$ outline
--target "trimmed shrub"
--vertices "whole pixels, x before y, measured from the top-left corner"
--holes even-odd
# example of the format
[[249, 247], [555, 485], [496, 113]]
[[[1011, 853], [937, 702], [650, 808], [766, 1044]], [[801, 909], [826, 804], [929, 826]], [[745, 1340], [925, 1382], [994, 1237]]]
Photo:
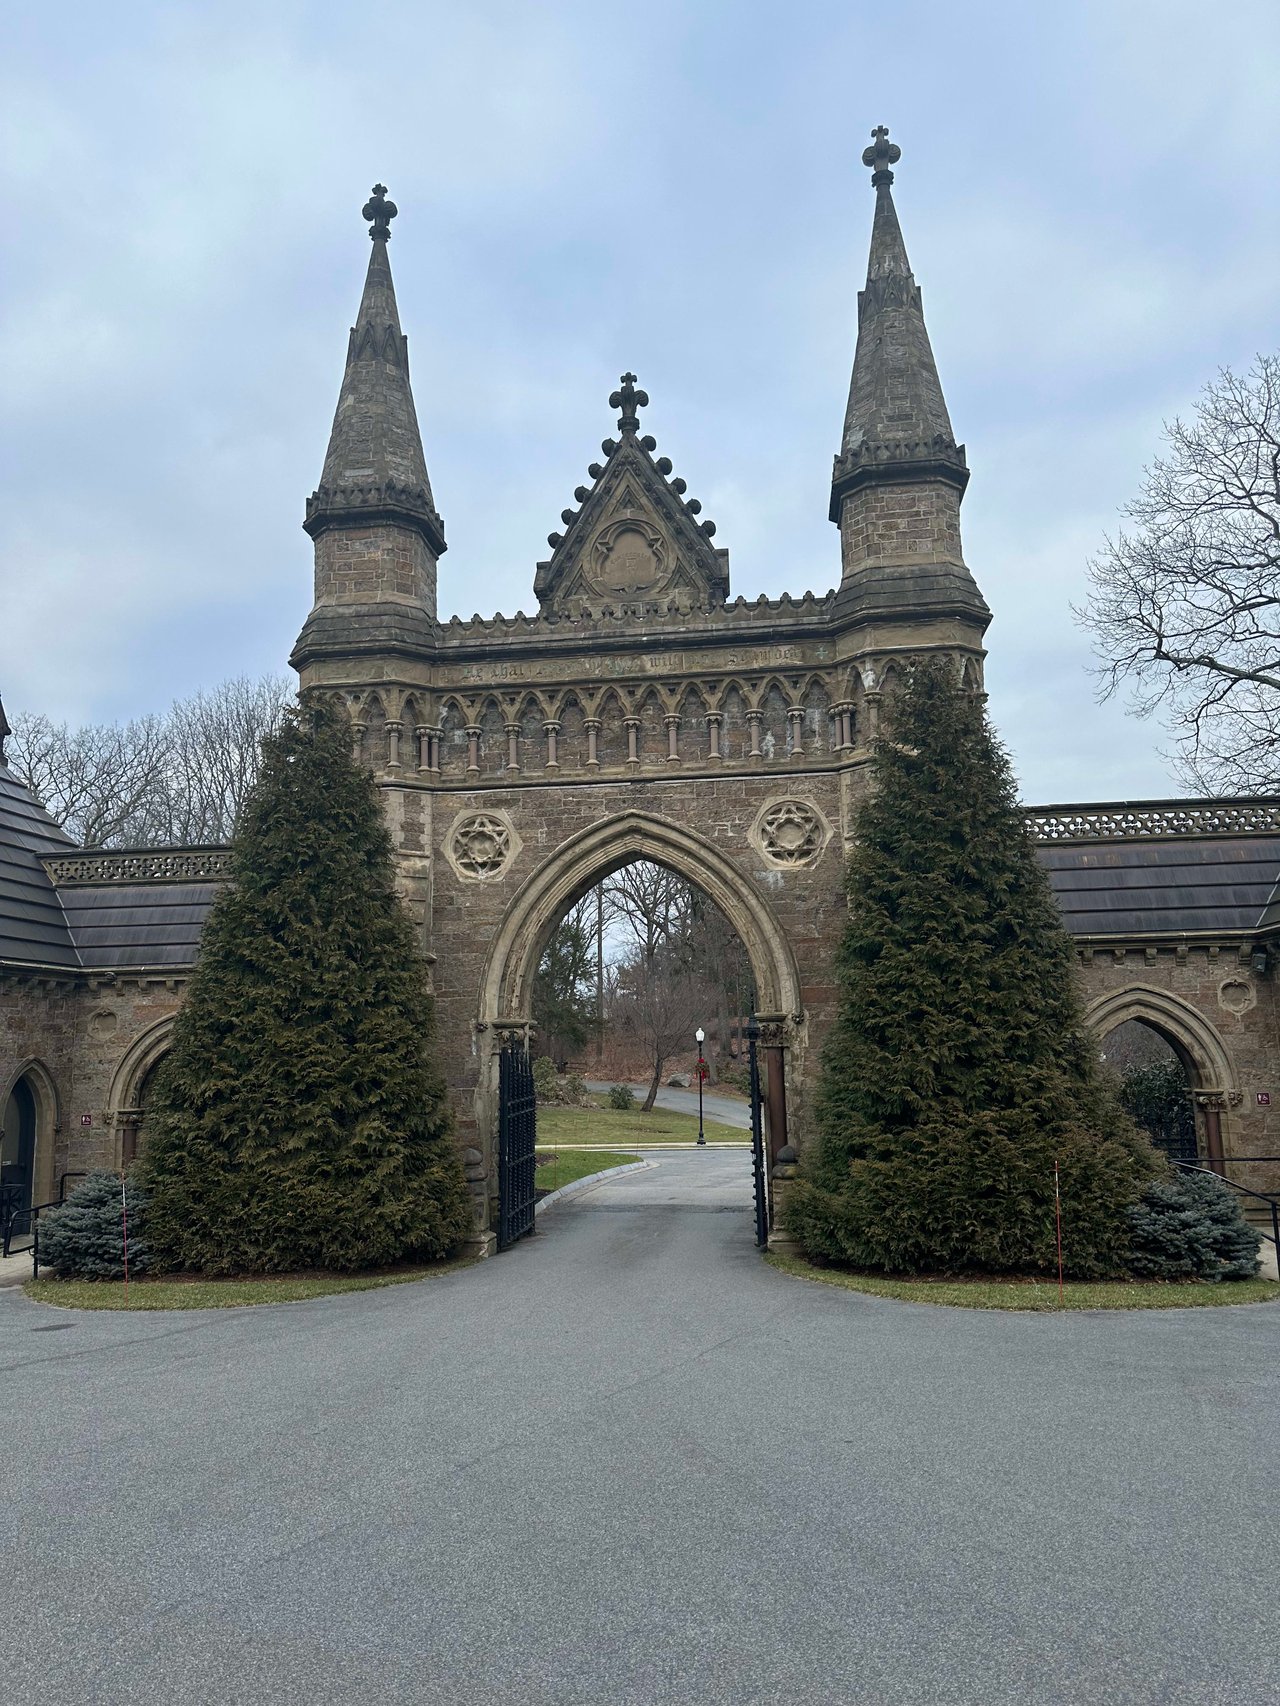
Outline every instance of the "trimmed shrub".
[[123, 1205], [120, 1175], [101, 1171], [81, 1181], [58, 1208], [41, 1213], [38, 1223], [40, 1264], [54, 1269], [61, 1279], [122, 1279], [124, 1271], [123, 1248], [124, 1212], [127, 1208], [130, 1274], [142, 1273], [149, 1267], [149, 1250], [145, 1236], [146, 1194], [130, 1178], [125, 1180]]
[[1261, 1235], [1243, 1219], [1239, 1198], [1214, 1174], [1172, 1170], [1169, 1176], [1152, 1181], [1128, 1212], [1131, 1237], [1130, 1268], [1136, 1277], [1164, 1280], [1231, 1280], [1252, 1278], [1257, 1272]]
[[787, 1226], [809, 1253], [852, 1265], [893, 1272], [1046, 1272], [1055, 1266], [1054, 1167], [1061, 1173], [1065, 1263], [1075, 1278], [1105, 1278], [1125, 1272], [1129, 1241], [1127, 1210], [1162, 1163], [1114, 1098], [1082, 1019], [1074, 983], [1074, 953], [1020, 808], [1009, 761], [987, 724], [981, 697], [960, 686], [954, 661], [935, 657], [917, 665], [892, 702], [890, 726], [875, 748], [872, 792], [860, 809], [846, 883], [849, 919], [837, 956], [838, 1012], [824, 1052], [817, 1104], [817, 1141], [809, 1145], [786, 1211]]
[[637, 1099], [629, 1086], [615, 1083], [608, 1092], [608, 1104], [611, 1109], [619, 1111], [632, 1111], [637, 1105]]
[[373, 777], [351, 759], [350, 729], [334, 708], [315, 700], [301, 705], [264, 744], [261, 774], [244, 807], [233, 849], [231, 875], [205, 924], [201, 952], [148, 1112], [148, 1141], [139, 1176], [149, 1193], [148, 1231], [154, 1267], [224, 1274], [323, 1268], [343, 1271], [448, 1255], [468, 1236], [473, 1220], [441, 1075], [432, 1056], [433, 1005], [418, 936], [396, 893], [393, 851]]
[[541, 1103], [553, 1103], [559, 1100], [557, 1075], [554, 1063], [550, 1056], [544, 1055], [534, 1059], [532, 1073], [537, 1101]]

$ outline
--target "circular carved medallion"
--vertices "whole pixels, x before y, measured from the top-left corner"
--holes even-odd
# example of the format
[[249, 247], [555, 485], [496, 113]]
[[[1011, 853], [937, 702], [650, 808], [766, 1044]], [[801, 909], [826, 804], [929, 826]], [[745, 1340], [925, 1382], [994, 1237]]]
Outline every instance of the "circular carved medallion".
[[446, 849], [450, 861], [461, 875], [476, 880], [488, 880], [501, 875], [512, 859], [515, 849], [514, 832], [505, 818], [494, 813], [473, 813], [459, 818], [450, 832]]
[[671, 552], [662, 534], [646, 520], [626, 515], [610, 523], [598, 533], [590, 549], [588, 575], [598, 592], [617, 595], [657, 591], [667, 582], [671, 571]]
[[789, 799], [775, 802], [762, 810], [754, 824], [753, 838], [762, 854], [774, 865], [785, 868], [795, 868], [810, 864], [819, 856], [830, 833], [828, 825], [814, 806], [803, 800]]

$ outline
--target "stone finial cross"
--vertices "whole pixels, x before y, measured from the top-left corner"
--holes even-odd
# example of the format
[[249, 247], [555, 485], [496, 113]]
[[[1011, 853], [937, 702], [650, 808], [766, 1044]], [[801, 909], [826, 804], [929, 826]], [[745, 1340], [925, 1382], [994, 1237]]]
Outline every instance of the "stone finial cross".
[[623, 434], [634, 434], [638, 429], [638, 409], [648, 405], [649, 398], [646, 392], [635, 387], [636, 374], [624, 373], [621, 377], [619, 390], [614, 391], [609, 398], [609, 407], [622, 410], [618, 425]]
[[863, 151], [862, 160], [864, 166], [872, 169], [872, 183], [877, 189], [883, 185], [891, 185], [894, 180], [894, 174], [890, 168], [901, 158], [901, 150], [899, 146], [889, 141], [889, 132], [887, 126], [879, 125], [872, 130], [873, 144]]
[[386, 199], [386, 185], [375, 184], [369, 200], [362, 209], [362, 217], [370, 223], [370, 240], [390, 240], [390, 221], [397, 216], [398, 209], [394, 203]]

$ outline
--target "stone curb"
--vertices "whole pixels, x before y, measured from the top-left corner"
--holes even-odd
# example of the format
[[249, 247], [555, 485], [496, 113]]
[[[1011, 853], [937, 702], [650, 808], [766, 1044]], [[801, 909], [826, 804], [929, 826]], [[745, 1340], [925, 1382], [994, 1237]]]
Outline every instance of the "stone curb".
[[538, 1201], [535, 1207], [535, 1215], [566, 1197], [607, 1180], [640, 1170], [650, 1169], [655, 1163], [641, 1160], [621, 1167], [606, 1169], [570, 1182]]

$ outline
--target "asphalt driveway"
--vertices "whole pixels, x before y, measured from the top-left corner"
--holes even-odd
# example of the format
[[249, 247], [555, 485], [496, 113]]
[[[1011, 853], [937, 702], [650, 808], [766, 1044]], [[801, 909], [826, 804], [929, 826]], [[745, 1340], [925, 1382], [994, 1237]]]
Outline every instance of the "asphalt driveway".
[[752, 1245], [749, 1167], [738, 1150], [663, 1152], [652, 1167], [554, 1206], [529, 1242], [479, 1267], [400, 1288], [256, 1310], [126, 1317], [61, 1313], [0, 1292], [0, 1405], [6, 1445], [0, 1664], [11, 1700], [315, 1705], [371, 1699], [402, 1706], [511, 1700], [557, 1706], [809, 1703], [1274, 1702], [1280, 1695], [1272, 1499], [1278, 1459], [1277, 1306], [1127, 1315], [1011, 1316], [893, 1304], [787, 1278], [763, 1266]]

